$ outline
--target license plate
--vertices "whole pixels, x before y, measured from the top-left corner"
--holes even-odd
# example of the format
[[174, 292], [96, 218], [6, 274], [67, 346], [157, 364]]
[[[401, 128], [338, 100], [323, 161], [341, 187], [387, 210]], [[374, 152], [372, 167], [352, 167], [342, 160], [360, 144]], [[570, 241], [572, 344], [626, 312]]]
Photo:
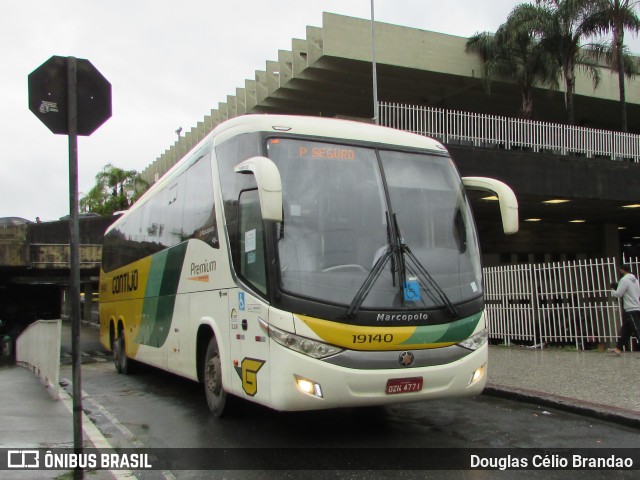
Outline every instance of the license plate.
[[413, 377], [411, 378], [407, 378], [391, 379], [387, 381], [386, 390], [386, 394], [397, 394], [413, 392], [420, 391], [423, 386], [423, 377]]

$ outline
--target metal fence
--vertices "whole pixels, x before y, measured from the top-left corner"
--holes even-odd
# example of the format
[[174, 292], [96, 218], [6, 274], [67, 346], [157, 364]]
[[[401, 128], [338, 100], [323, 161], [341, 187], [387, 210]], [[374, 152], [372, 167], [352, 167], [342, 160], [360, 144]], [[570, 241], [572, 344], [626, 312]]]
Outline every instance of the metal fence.
[[[484, 280], [486, 313], [491, 339], [500, 340], [506, 343], [519, 342], [541, 347], [547, 344], [571, 344], [581, 349], [593, 347], [601, 343], [617, 341], [621, 318], [620, 301], [610, 296], [610, 283], [618, 279], [618, 265], [613, 258], [542, 264], [526, 264], [484, 268]], [[637, 273], [640, 265], [639, 258], [622, 260], [631, 265], [632, 271]], [[632, 345], [632, 349], [637, 349], [638, 345]]]
[[468, 143], [475, 146], [495, 148], [526, 150], [559, 154], [584, 156], [590, 158], [597, 157], [636, 162], [640, 162], [640, 135], [627, 133], [499, 116], [460, 111], [393, 103], [380, 102], [380, 120], [382, 125], [436, 138], [445, 143]]

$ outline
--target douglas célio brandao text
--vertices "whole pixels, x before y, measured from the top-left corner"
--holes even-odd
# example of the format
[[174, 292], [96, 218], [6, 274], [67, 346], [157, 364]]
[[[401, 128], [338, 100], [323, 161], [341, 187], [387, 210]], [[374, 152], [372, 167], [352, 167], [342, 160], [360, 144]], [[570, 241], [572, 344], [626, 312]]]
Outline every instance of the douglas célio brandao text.
[[470, 455], [470, 468], [475, 469], [505, 470], [516, 469], [582, 469], [586, 470], [595, 469], [630, 469], [634, 468], [634, 460], [632, 458], [611, 454], [600, 456], [590, 456], [577, 453], [570, 453], [568, 454], [534, 454], [521, 456], [515, 455], [493, 456], [486, 456], [474, 454]]

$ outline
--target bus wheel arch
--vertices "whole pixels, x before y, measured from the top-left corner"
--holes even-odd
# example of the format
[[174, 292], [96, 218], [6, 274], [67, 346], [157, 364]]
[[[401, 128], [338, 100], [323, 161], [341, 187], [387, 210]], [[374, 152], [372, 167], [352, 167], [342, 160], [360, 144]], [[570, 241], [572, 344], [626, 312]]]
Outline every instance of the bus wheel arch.
[[115, 324], [115, 320], [111, 317], [109, 324], [109, 331], [108, 335], [109, 343], [110, 350], [112, 354], [114, 353], [115, 343], [116, 333]]
[[199, 383], [204, 383], [204, 366], [207, 349], [211, 338], [215, 335], [210, 326], [202, 324], [198, 329], [196, 341], [196, 357], [197, 375]]

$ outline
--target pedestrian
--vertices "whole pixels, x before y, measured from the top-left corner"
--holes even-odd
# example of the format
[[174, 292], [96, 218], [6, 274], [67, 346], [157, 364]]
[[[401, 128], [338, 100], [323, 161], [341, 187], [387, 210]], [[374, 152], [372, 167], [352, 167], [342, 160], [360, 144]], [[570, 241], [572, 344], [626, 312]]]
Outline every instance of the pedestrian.
[[622, 264], [619, 269], [621, 277], [618, 283], [611, 283], [611, 294], [616, 297], [623, 299], [623, 308], [624, 312], [622, 326], [616, 347], [608, 350], [610, 352], [621, 355], [623, 347], [627, 346], [632, 335], [635, 335], [640, 342], [640, 285], [637, 278], [630, 272], [630, 266], [627, 264]]

